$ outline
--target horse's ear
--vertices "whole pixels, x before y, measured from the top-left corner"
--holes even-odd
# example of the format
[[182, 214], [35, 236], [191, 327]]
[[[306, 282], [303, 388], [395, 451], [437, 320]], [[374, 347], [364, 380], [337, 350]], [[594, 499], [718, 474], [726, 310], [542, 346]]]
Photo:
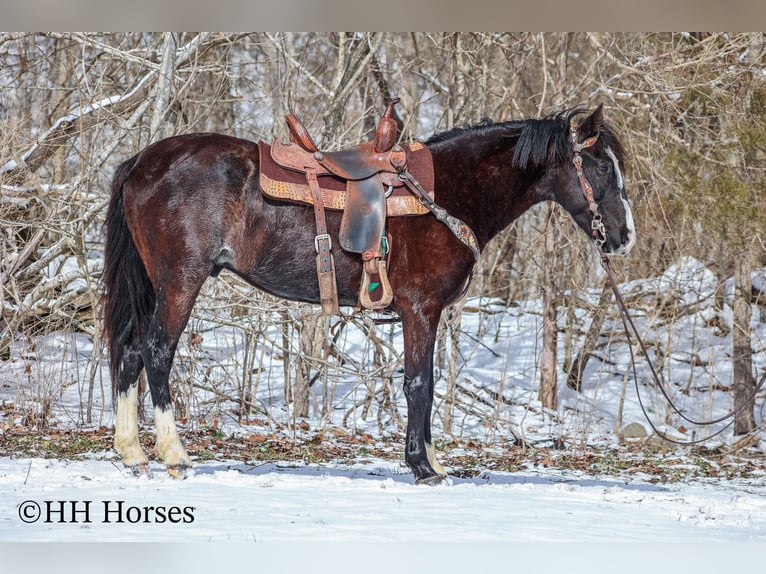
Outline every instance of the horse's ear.
[[601, 102], [596, 109], [581, 123], [578, 129], [578, 137], [580, 142], [581, 142], [590, 137], [597, 135], [601, 132], [603, 125], [603, 105]]

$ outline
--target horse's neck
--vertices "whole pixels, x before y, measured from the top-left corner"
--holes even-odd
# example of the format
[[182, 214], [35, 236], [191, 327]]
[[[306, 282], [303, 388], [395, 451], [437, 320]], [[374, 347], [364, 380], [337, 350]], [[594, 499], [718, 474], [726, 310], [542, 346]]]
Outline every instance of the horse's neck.
[[458, 150], [452, 149], [434, 153], [434, 160], [436, 201], [452, 215], [459, 218], [468, 224], [477, 236], [482, 247], [531, 207], [546, 198], [539, 192], [540, 174], [525, 173], [512, 166], [513, 150], [508, 151], [507, 158], [488, 158], [470, 161]]

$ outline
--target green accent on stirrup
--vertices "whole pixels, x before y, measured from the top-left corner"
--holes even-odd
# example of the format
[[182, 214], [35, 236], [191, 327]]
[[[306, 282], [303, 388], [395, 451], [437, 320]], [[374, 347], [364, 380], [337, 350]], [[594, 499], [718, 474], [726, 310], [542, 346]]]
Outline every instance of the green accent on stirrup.
[[375, 290], [380, 284], [379, 282], [371, 282], [369, 286], [369, 291], [371, 292]]

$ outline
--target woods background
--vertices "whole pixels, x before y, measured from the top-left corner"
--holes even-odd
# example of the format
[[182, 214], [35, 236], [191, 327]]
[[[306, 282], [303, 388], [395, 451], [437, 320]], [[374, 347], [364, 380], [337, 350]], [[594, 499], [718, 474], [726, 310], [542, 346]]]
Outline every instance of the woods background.
[[[647, 34], [583, 33], [266, 33], [4, 34], [0, 34], [0, 307], [0, 365], [21, 349], [32, 357], [35, 335], [63, 332], [86, 332], [94, 342], [78, 425], [100, 419], [93, 406], [103, 365], [99, 281], [102, 265], [102, 226], [113, 168], [151, 142], [170, 135], [200, 131], [221, 132], [253, 140], [287, 137], [282, 118], [290, 110], [300, 116], [323, 148], [332, 149], [369, 139], [387, 100], [399, 96], [404, 139], [421, 139], [456, 125], [544, 116], [568, 107], [605, 105], [605, 117], [622, 136], [630, 162], [626, 177], [638, 231], [638, 244], [630, 256], [613, 262], [622, 280], [657, 276], [682, 257], [693, 257], [719, 277], [717, 328], [732, 331], [731, 376], [737, 396], [746, 396], [756, 375], [751, 352], [764, 344], [751, 338], [751, 320], [766, 321], [766, 294], [749, 279], [751, 270], [766, 265], [766, 38], [762, 33], [669, 33]], [[194, 390], [200, 387], [238, 405], [245, 415], [259, 409], [252, 399], [259, 380], [252, 376], [257, 344], [275, 324], [282, 336], [267, 341], [284, 355], [286, 387], [278, 390], [297, 418], [329, 408], [330, 392], [313, 401], [311, 387], [333, 379], [332, 334], [315, 306], [288, 304], [251, 289], [229, 273], [207, 283], [181, 346], [192, 357], [203, 319], [240, 329], [251, 352], [225, 389], [208, 385], [203, 367], [187, 361], [173, 373], [180, 419], [193, 416]], [[543, 296], [557, 311], [562, 332], [581, 289], [604, 289], [588, 240], [555, 205], [542, 205], [533, 209], [489, 244], [470, 294], [509, 304]], [[391, 396], [393, 375], [402, 364], [385, 331], [358, 317], [346, 320], [368, 333], [373, 342], [361, 378], [373, 397]], [[446, 381], [444, 427], [451, 427], [461, 307], [445, 313], [437, 357], [438, 377]], [[577, 389], [595, 338], [571, 337], [555, 351], [564, 361], [568, 386]], [[628, 300], [630, 306], [672, 322], [689, 311], [674, 291], [655, 292], [653, 300]], [[55, 380], [29, 391], [37, 403], [30, 424], [45, 424], [46, 404], [56, 400]], [[591, 306], [596, 340], [608, 306]], [[387, 402], [370, 398], [368, 408], [389, 409], [394, 420], [401, 420]], [[753, 411], [737, 422], [739, 431], [753, 430]], [[736, 291], [727, 299], [722, 285], [733, 276]], [[722, 318], [726, 307], [733, 312], [733, 322]]]

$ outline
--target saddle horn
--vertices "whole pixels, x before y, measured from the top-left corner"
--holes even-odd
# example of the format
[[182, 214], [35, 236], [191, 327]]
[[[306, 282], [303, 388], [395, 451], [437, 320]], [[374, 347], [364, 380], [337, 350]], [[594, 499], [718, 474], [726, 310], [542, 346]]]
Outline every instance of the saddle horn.
[[395, 105], [400, 102], [400, 98], [393, 98], [388, 104], [386, 110], [380, 119], [377, 126], [375, 145], [374, 148], [376, 152], [381, 153], [390, 150], [396, 142], [398, 129], [397, 123], [393, 115]]

